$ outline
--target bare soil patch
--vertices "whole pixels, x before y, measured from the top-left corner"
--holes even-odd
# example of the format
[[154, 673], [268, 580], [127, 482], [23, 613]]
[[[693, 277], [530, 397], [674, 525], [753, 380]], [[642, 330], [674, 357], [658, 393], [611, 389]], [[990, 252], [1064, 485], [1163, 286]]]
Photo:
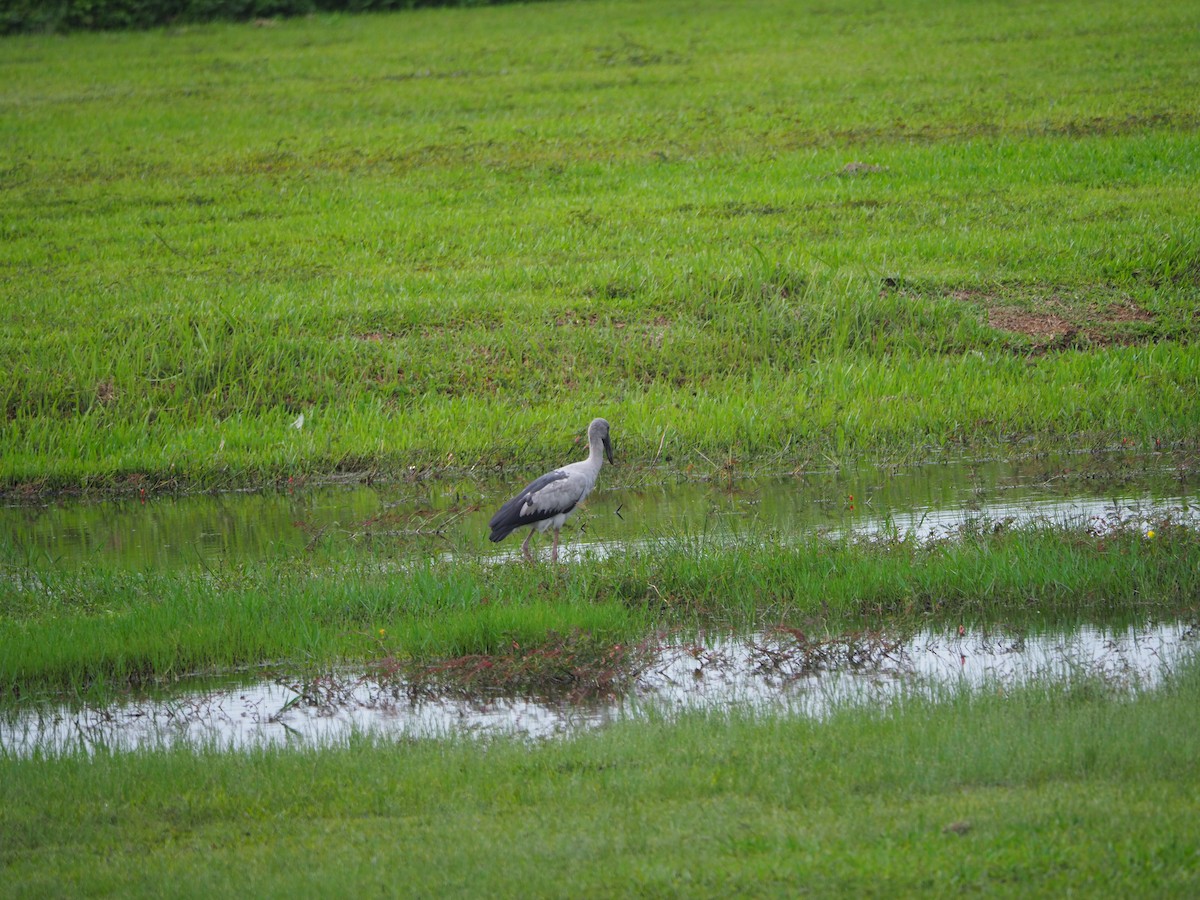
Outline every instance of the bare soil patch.
[[994, 307], [987, 310], [987, 320], [990, 327], [1011, 332], [1022, 334], [1037, 340], [1058, 339], [1070, 332], [1077, 330], [1068, 320], [1054, 313], [1036, 313], [1014, 307]]
[[1034, 342], [1033, 352], [1042, 352], [1083, 344], [1099, 345], [1130, 344], [1151, 339], [1145, 332], [1132, 330], [1128, 326], [1155, 322], [1155, 316], [1127, 298], [1072, 306], [1055, 295], [1021, 305], [1007, 302], [999, 295], [973, 291], [958, 291], [950, 295], [955, 299], [980, 305], [985, 308], [987, 324], [994, 329], [1027, 337]]
[[859, 161], [853, 161], [848, 163], [840, 170], [836, 174], [840, 177], [850, 177], [861, 176], [880, 173], [888, 171], [888, 167], [879, 165], [866, 163]]

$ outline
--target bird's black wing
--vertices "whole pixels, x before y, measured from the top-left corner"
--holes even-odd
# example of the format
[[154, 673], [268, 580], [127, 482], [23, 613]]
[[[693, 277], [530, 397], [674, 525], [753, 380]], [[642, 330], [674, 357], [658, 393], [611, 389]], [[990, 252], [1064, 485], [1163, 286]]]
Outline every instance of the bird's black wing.
[[568, 487], [569, 473], [561, 470], [556, 470], [541, 476], [529, 484], [517, 495], [502, 506], [488, 523], [491, 529], [490, 540], [497, 543], [517, 528], [535, 523], [561, 513], [569, 512], [578, 503], [578, 491], [562, 489]]

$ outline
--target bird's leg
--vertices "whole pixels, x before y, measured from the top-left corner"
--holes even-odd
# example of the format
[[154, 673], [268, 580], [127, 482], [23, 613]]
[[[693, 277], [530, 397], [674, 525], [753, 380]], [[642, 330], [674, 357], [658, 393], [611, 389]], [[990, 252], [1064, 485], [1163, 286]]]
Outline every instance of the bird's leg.
[[527, 560], [532, 563], [534, 561], [530, 547], [530, 543], [533, 533], [533, 529], [531, 528], [525, 540], [522, 545], [522, 549]]
[[556, 528], [554, 531], [554, 538], [551, 559], [551, 563], [556, 563], [558, 558], [558, 547], [559, 543], [560, 529]]

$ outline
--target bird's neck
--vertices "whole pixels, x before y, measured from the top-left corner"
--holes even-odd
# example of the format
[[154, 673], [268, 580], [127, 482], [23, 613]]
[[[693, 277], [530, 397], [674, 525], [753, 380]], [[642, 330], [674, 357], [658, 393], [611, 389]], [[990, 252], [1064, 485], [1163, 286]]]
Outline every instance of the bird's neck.
[[589, 453], [586, 462], [598, 468], [603, 464], [603, 449], [600, 442], [589, 442]]

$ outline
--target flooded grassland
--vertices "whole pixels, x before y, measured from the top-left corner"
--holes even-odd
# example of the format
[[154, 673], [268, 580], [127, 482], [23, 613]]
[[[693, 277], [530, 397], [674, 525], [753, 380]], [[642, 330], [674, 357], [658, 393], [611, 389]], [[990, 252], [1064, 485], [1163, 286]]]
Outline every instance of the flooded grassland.
[[1146, 689], [1191, 658], [1200, 572], [1195, 489], [1190, 467], [1161, 458], [1083, 454], [1058, 459], [990, 461], [743, 477], [728, 471], [702, 481], [606, 472], [617, 484], [599, 491], [567, 528], [561, 564], [531, 564], [519, 560], [518, 537], [499, 547], [486, 542], [486, 519], [505, 496], [506, 486], [475, 481], [286, 487], [272, 492], [171, 497], [0, 508], [4, 547], [5, 714], [0, 746], [17, 753], [205, 744], [243, 748], [262, 743], [334, 743], [357, 732], [413, 738], [474, 734], [557, 735], [647, 713], [730, 706], [821, 716], [838, 705], [1046, 678], [1094, 677]]

